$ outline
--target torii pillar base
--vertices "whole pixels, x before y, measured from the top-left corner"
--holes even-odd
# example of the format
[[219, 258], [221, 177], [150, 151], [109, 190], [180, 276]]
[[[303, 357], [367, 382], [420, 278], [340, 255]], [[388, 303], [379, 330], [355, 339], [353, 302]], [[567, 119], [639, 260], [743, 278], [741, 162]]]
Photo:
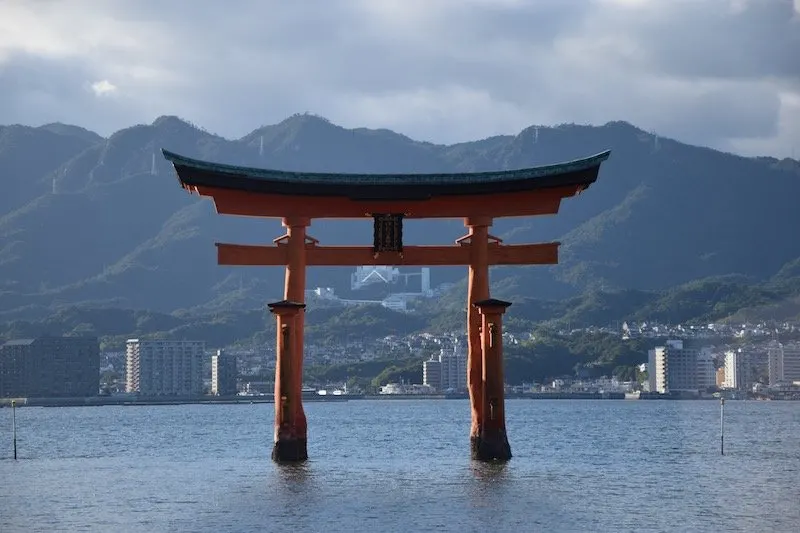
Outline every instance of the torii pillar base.
[[280, 440], [274, 443], [271, 458], [275, 463], [284, 464], [292, 464], [306, 461], [308, 459], [307, 446], [307, 439], [296, 438], [292, 439]]
[[296, 463], [308, 460], [305, 416], [299, 416], [302, 412], [302, 401], [300, 381], [296, 375], [299, 369], [293, 362], [293, 355], [297, 349], [297, 336], [295, 332], [298, 314], [306, 305], [299, 303], [285, 300], [267, 305], [277, 320], [277, 331], [275, 389], [275, 419], [274, 442], [272, 453], [272, 460], [278, 463]]
[[482, 368], [482, 417], [478, 436], [471, 438], [471, 455], [474, 460], [485, 461], [508, 461], [512, 456], [505, 425], [502, 329], [502, 315], [511, 303], [494, 299], [487, 299], [474, 303], [481, 316]]

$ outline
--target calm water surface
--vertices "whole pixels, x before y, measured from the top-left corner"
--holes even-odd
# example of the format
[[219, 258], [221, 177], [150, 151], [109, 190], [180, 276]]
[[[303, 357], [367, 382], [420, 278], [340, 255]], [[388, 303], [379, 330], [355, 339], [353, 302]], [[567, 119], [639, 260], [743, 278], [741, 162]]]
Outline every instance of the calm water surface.
[[719, 455], [719, 403], [711, 401], [508, 401], [508, 426], [514, 457], [506, 466], [475, 464], [468, 459], [469, 406], [467, 401], [363, 401], [307, 404], [310, 429], [309, 462], [303, 467], [279, 467], [270, 462], [272, 404], [17, 409], [20, 461], [11, 460], [11, 409], [0, 410], [0, 532], [57, 531], [173, 532], [330, 531], [614, 531], [800, 531], [800, 402], [726, 402], [726, 456]]

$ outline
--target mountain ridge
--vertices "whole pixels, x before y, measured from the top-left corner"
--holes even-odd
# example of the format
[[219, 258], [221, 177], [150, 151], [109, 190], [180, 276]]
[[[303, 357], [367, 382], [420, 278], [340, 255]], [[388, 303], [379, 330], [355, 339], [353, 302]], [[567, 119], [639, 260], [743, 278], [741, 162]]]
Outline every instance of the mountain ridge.
[[[796, 161], [736, 156], [659, 137], [624, 122], [610, 122], [602, 126], [532, 126], [513, 136], [495, 136], [472, 142], [443, 145], [417, 141], [386, 129], [344, 128], [314, 115], [294, 115], [279, 123], [261, 127], [238, 139], [225, 139], [174, 116], [161, 116], [148, 125], [134, 125], [104, 138], [77, 126], [0, 126], [0, 181], [14, 191], [0, 202], [0, 309], [6, 315], [40, 312], [68, 303], [103, 302], [167, 312], [196, 307], [229, 309], [280, 296], [283, 271], [278, 268], [238, 269], [217, 266], [213, 242], [267, 243], [282, 232], [278, 221], [216, 216], [211, 200], [192, 197], [176, 186], [174, 171], [160, 155], [162, 147], [190, 157], [224, 163], [289, 170], [332, 172], [467, 172], [519, 168], [561, 162], [612, 149], [612, 157], [602, 165], [599, 180], [578, 198], [565, 200], [557, 216], [497, 220], [492, 231], [510, 242], [563, 241], [559, 266], [493, 269], [493, 284], [519, 291], [511, 296], [562, 299], [593, 289], [658, 290], [714, 275], [740, 274], [764, 282], [782, 271], [794, 273], [800, 252], [790, 230], [800, 222], [791, 200], [800, 192], [800, 166]], [[367, 221], [316, 221], [308, 231], [326, 244], [367, 243], [372, 233]], [[408, 244], [447, 244], [465, 232], [459, 221], [408, 221], [405, 234]], [[348, 290], [349, 269], [309, 269], [309, 286], [331, 286], [344, 295]], [[460, 280], [464, 269], [444, 268], [433, 271], [435, 282]], [[763, 235], [772, 235], [779, 246], [765, 247]]]

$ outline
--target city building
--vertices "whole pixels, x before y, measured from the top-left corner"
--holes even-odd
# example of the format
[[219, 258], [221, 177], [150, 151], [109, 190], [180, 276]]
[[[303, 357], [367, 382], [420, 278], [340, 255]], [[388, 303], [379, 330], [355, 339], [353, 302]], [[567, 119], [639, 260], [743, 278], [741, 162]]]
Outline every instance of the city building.
[[663, 346], [658, 348], [650, 349], [648, 352], [648, 361], [647, 365], [648, 379], [648, 391], [653, 392], [658, 392], [658, 381], [659, 370], [661, 375], [661, 381], [663, 384], [663, 369], [658, 369], [658, 365], [662, 362], [659, 358], [657, 361], [657, 351], [663, 351]]
[[725, 388], [726, 379], [726, 375], [725, 366], [723, 366], [717, 369], [716, 378], [716, 386], [719, 388]]
[[769, 385], [776, 385], [782, 381], [783, 381], [783, 347], [781, 343], [774, 341], [768, 345], [768, 371]]
[[87, 397], [97, 395], [99, 390], [99, 372], [100, 362], [98, 339], [89, 337], [39, 337], [31, 339], [12, 340], [0, 345], [0, 397]]
[[451, 351], [443, 347], [438, 355], [432, 355], [430, 360], [423, 362], [423, 384], [430, 386], [439, 391], [454, 391], [459, 392], [466, 389], [467, 357], [466, 351], [463, 343], [456, 339]]
[[668, 340], [665, 346], [655, 348], [648, 353], [648, 374], [650, 390], [654, 392], [664, 393], [677, 392], [696, 392], [714, 386], [716, 381], [716, 372], [714, 368], [712, 351], [708, 348], [698, 349], [685, 348], [682, 340]]
[[721, 388], [727, 389], [742, 390], [749, 389], [754, 381], [753, 363], [749, 352], [738, 349], [725, 352], [724, 365], [725, 378]]
[[441, 387], [442, 381], [442, 364], [439, 355], [432, 355], [430, 359], [423, 362], [423, 384], [432, 387], [438, 391]]
[[769, 385], [772, 386], [787, 382], [800, 381], [800, 344], [789, 344], [785, 345], [779, 342], [773, 341], [768, 345], [768, 365]]
[[800, 344], [792, 344], [783, 346], [783, 382], [796, 382], [800, 381]]
[[714, 355], [711, 347], [703, 347], [696, 351], [696, 383], [695, 381], [696, 390], [704, 390], [716, 386], [716, 369], [714, 363]]
[[168, 395], [179, 396], [199, 395], [203, 393], [203, 364], [205, 357], [205, 343], [201, 341], [169, 341], [129, 339], [127, 343], [126, 356], [126, 392], [150, 396]]
[[222, 350], [218, 350], [216, 354], [211, 357], [211, 394], [221, 396], [237, 395], [237, 383], [238, 373], [236, 356], [231, 354], [227, 354]]

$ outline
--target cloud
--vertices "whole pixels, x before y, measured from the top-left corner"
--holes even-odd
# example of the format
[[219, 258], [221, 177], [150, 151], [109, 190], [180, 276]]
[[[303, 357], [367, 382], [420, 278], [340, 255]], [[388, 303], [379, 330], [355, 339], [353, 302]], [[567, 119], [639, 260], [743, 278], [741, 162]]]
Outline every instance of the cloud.
[[91, 84], [91, 88], [96, 96], [100, 97], [112, 94], [117, 91], [117, 87], [109, 81], [104, 79]]
[[618, 119], [686, 141], [751, 154], [790, 155], [800, 144], [797, 101], [800, 97], [800, 0], [381, 0], [310, 0], [303, 2], [243, 0], [233, 9], [212, 0], [140, 1], [43, 0], [36, 2], [0, 2], [0, 121], [31, 123], [59, 121], [77, 123], [105, 134], [134, 123], [149, 122], [160, 114], [177, 114], [227, 137], [238, 137], [263, 124], [276, 122], [295, 112], [313, 111], [345, 126], [386, 127], [426, 141], [454, 142], [516, 132], [533, 123], [601, 123]]

